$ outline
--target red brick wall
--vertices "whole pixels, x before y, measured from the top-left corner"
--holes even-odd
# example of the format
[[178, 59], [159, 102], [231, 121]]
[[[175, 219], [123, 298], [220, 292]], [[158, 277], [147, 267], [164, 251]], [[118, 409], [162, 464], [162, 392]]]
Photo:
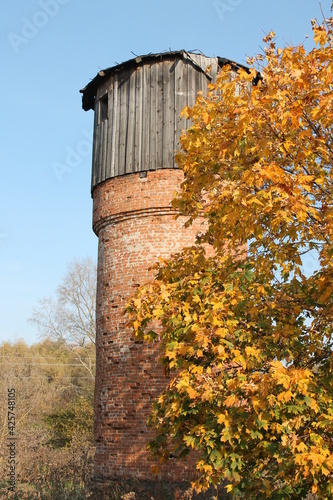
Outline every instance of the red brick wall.
[[[97, 366], [95, 398], [95, 439], [96, 443], [95, 474], [96, 478], [126, 479], [154, 479], [150, 472], [152, 464], [146, 450], [149, 434], [146, 424], [152, 403], [162, 391], [167, 382], [157, 359], [159, 346], [139, 343], [125, 327], [126, 319], [122, 313], [129, 296], [135, 292], [137, 286], [146, 282], [151, 276], [147, 270], [160, 256], [166, 257], [194, 241], [195, 234], [200, 231], [201, 221], [185, 230], [183, 217], [175, 220], [170, 204], [174, 192], [179, 186], [182, 179], [182, 172], [174, 169], [150, 171], [144, 179], [136, 173], [107, 180], [94, 189], [93, 227], [99, 238], [97, 302]], [[190, 480], [195, 468], [170, 461], [162, 469], [158, 479]]]

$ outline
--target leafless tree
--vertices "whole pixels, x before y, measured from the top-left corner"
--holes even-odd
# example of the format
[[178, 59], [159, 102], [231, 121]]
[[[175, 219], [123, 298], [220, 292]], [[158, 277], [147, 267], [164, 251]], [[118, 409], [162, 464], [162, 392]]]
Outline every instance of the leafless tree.
[[61, 341], [65, 348], [74, 353], [78, 360], [88, 372], [93, 380], [95, 376], [95, 319], [97, 267], [90, 257], [81, 259], [75, 259], [69, 262], [67, 272], [53, 296], [41, 299], [34, 310], [30, 321], [37, 325], [42, 338], [46, 338]]

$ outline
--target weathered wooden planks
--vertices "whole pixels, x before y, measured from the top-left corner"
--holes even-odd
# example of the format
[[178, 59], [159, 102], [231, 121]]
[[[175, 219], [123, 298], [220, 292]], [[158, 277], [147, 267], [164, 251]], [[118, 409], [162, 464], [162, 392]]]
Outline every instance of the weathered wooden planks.
[[[133, 66], [117, 67], [96, 90], [92, 182], [92, 189], [98, 184], [109, 178], [136, 172], [166, 168], [175, 168], [174, 153], [179, 147], [179, 138], [183, 130], [189, 126], [189, 122], [179, 115], [185, 105], [193, 105], [199, 89], [206, 93], [211, 77], [204, 73], [208, 66], [212, 67], [211, 73], [215, 78], [218, 68], [218, 58], [210, 58], [200, 55], [180, 52], [175, 56], [174, 52], [169, 59], [165, 54], [163, 57], [145, 61], [139, 58]], [[106, 118], [105, 109], [106, 95], [108, 111]]]

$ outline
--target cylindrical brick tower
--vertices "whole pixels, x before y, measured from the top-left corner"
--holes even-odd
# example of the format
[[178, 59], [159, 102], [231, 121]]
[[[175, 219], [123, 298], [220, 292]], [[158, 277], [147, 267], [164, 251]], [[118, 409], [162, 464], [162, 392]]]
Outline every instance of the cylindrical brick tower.
[[92, 178], [93, 228], [99, 240], [96, 330], [97, 366], [95, 393], [95, 440], [96, 444], [95, 479], [162, 481], [180, 481], [193, 479], [194, 466], [170, 462], [161, 468], [157, 478], [151, 475], [151, 463], [146, 448], [150, 436], [146, 424], [152, 403], [167, 384], [158, 360], [158, 346], [139, 342], [125, 327], [126, 320], [123, 310], [130, 295], [151, 277], [148, 269], [160, 256], [167, 257], [193, 242], [196, 234], [200, 229], [200, 221], [185, 231], [182, 218], [175, 220], [170, 202], [182, 179], [182, 173], [175, 164], [174, 151], [178, 149], [180, 133], [190, 124], [179, 115], [183, 107], [194, 104], [198, 91], [207, 92], [208, 85], [223, 64], [232, 62], [219, 58], [211, 58], [183, 51], [178, 51], [139, 57], [100, 72], [83, 90], [83, 109], [95, 111]]

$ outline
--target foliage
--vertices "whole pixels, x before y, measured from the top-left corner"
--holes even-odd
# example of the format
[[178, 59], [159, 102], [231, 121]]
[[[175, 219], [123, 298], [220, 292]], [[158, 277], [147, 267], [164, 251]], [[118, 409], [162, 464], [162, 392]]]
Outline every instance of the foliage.
[[50, 444], [56, 448], [67, 447], [72, 443], [73, 439], [76, 435], [82, 435], [86, 436], [87, 441], [93, 442], [93, 424], [94, 420], [93, 409], [93, 397], [88, 398], [80, 396], [71, 403], [52, 412], [46, 415], [44, 419], [50, 430], [51, 434]]
[[[195, 484], [198, 491], [223, 480], [236, 498], [305, 498], [309, 491], [321, 498], [333, 498], [333, 380], [332, 376], [333, 308], [333, 125], [333, 19], [326, 19], [322, 25], [312, 22], [315, 47], [307, 52], [303, 45], [276, 48], [272, 31], [264, 40], [266, 44], [264, 54], [250, 60], [248, 70], [240, 68], [231, 78], [232, 67], [224, 67], [216, 84], [210, 86], [208, 96], [199, 95], [195, 107], [185, 109], [183, 114], [192, 119], [192, 126], [181, 138], [182, 152], [178, 154], [178, 163], [184, 174], [184, 182], [173, 203], [190, 225], [199, 216], [206, 220], [206, 228], [192, 247], [158, 264], [156, 280], [140, 288], [127, 307], [130, 317], [129, 324], [138, 335], [148, 340], [160, 339], [161, 358], [167, 372], [173, 373], [173, 378], [154, 406], [149, 420], [156, 433], [150, 445], [153, 456], [165, 461], [171, 455], [182, 459], [193, 449], [197, 452], [199, 477]], [[306, 272], [301, 259], [311, 251], [318, 256], [318, 269]]]
[[[16, 461], [16, 498], [87, 498], [89, 483], [93, 473], [93, 461], [94, 451], [92, 430], [93, 416], [93, 381], [74, 353], [64, 349], [60, 341], [45, 340], [30, 346], [20, 340], [14, 343], [6, 342], [0, 344], [0, 398], [3, 403], [0, 408], [0, 498], [7, 498], [8, 488], [8, 439], [7, 394], [8, 388], [14, 388], [16, 396], [14, 412], [15, 416], [15, 434], [17, 438]], [[66, 422], [66, 447], [55, 449], [50, 442], [58, 436], [57, 416], [73, 409], [72, 419]]]
[[[96, 267], [91, 258], [70, 261], [66, 274], [52, 297], [42, 300], [34, 311], [32, 321], [38, 326], [44, 340], [29, 347], [21, 339], [14, 343], [6, 342], [0, 344], [0, 387], [1, 401], [6, 402], [9, 387], [15, 390], [15, 431], [17, 439], [16, 488], [15, 498], [88, 498], [93, 494], [90, 485], [93, 469], [94, 446], [93, 441], [93, 399], [95, 368], [95, 321]], [[0, 406], [0, 478], [0, 497], [8, 494], [8, 427], [7, 404]]]

